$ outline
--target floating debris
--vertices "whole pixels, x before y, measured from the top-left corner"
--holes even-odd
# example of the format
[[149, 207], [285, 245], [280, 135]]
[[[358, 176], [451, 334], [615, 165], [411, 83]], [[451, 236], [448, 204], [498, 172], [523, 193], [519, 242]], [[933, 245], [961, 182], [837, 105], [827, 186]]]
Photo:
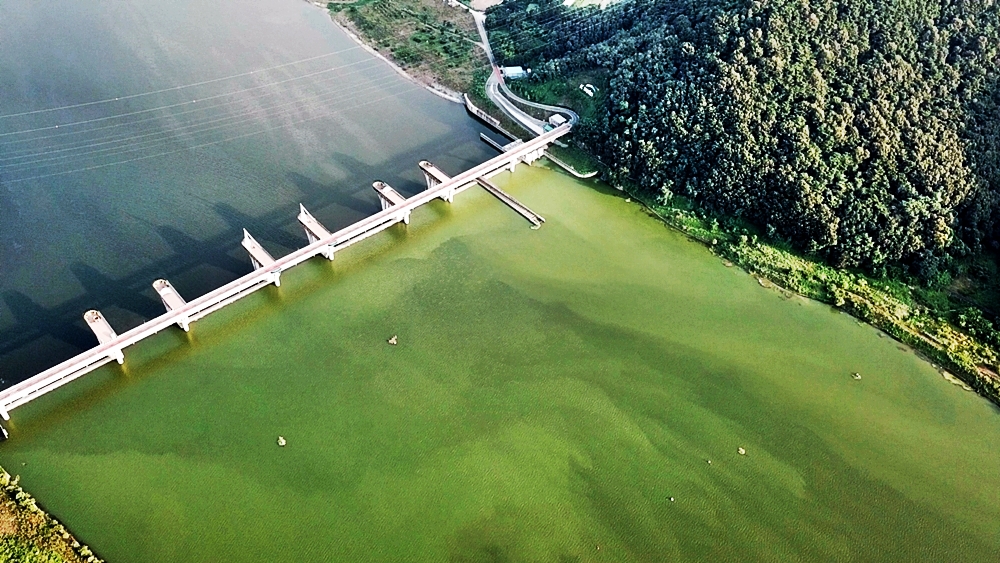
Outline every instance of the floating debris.
[[710, 466], [712, 463], [712, 462], [709, 458], [709, 460], [707, 460], [707, 462]]
[[277, 439], [277, 445], [280, 447], [284, 447], [287, 443], [286, 439], [284, 437], [279, 435]]
[[952, 374], [945, 370], [940, 370], [940, 373], [944, 379], [953, 384], [960, 387], [966, 391], [973, 391], [974, 389], [961, 380], [956, 377]]
[[738, 447], [737, 451], [739, 455], [746, 455], [746, 450], [742, 447]]
[[861, 380], [862, 378], [861, 374], [857, 372], [853, 372], [855, 373], [852, 373], [852, 378], [855, 380]]
[[675, 500], [675, 498], [673, 497], [669, 497], [670, 502], [674, 502]]
[[398, 342], [398, 337], [397, 335], [393, 335], [390, 339], [387, 340], [388, 344], [395, 346]]
[[626, 198], [625, 202], [628, 203], [632, 202], [631, 201], [631, 199], [630, 198]]

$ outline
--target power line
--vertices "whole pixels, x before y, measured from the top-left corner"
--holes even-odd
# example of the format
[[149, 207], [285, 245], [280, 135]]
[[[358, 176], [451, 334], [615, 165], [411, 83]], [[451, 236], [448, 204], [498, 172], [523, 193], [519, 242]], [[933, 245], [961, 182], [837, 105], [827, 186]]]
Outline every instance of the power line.
[[219, 140], [150, 155], [146, 155], [125, 160], [100, 164], [72, 170], [34, 176], [3, 181], [4, 184], [11, 184], [46, 178], [66, 175], [98, 169], [180, 153], [262, 134], [271, 131], [316, 120], [333, 115], [341, 111], [363, 107], [406, 92], [422, 88], [415, 85], [369, 101], [345, 108], [339, 108], [339, 111], [312, 117], [301, 120]]
[[346, 49], [290, 62], [275, 66], [189, 84], [141, 93], [122, 96], [52, 108], [41, 109], [10, 114], [0, 115], [0, 119], [24, 116], [78, 108], [132, 99], [190, 88], [248, 76], [258, 73], [266, 72], [348, 52], [361, 48], [359, 45]]
[[[101, 136], [84, 140], [20, 150], [8, 152], [11, 156], [0, 157], [0, 162], [36, 157], [98, 145], [118, 139], [130, 139], [131, 135], [120, 136], [116, 133], [106, 136]], [[242, 99], [217, 104], [201, 105], [196, 108], [166, 115], [160, 115], [109, 125], [76, 131], [8, 142], [7, 144], [28, 142], [61, 136], [90, 134], [99, 131], [123, 127], [165, 119], [175, 119], [181, 116], [213, 109], [226, 107], [243, 103]], [[325, 78], [309, 85], [316, 86], [361, 72], [372, 70], [369, 68], [360, 68], [332, 77]], [[275, 91], [265, 93], [269, 96], [277, 95], [282, 92]]]
[[61, 127], [70, 127], [136, 115], [193, 104], [203, 101], [216, 99], [237, 94], [258, 90], [324, 74], [371, 61], [369, 58], [355, 62], [314, 72], [308, 74], [248, 88], [241, 90], [209, 96], [204, 98], [170, 104], [158, 107], [135, 111], [122, 114], [78, 121], [66, 124], [42, 127], [12, 132], [0, 133], [0, 137], [57, 129]]
[[[15, 163], [0, 167], [4, 170], [15, 170], [19, 167], [61, 160], [86, 158], [96, 154], [105, 153], [102, 157], [113, 156], [141, 150], [172, 142], [175, 135], [197, 135], [228, 127], [232, 127], [255, 121], [247, 116], [265, 113], [264, 118], [275, 118], [293, 114], [304, 101], [317, 102], [339, 100], [344, 93], [350, 96], [376, 89], [381, 89], [383, 85], [391, 83], [397, 78], [393, 76], [387, 76], [360, 89], [342, 89], [263, 108], [243, 113], [195, 123], [162, 131], [122, 138], [77, 148], [77, 150], [116, 142], [119, 145], [90, 151]], [[224, 123], [198, 130], [186, 130], [236, 119], [234, 123]], [[290, 110], [272, 114], [267, 113], [275, 109], [292, 106]], [[136, 143], [140, 138], [168, 136], [164, 139], [150, 139]], [[43, 164], [42, 167], [50, 167], [56, 164]]]

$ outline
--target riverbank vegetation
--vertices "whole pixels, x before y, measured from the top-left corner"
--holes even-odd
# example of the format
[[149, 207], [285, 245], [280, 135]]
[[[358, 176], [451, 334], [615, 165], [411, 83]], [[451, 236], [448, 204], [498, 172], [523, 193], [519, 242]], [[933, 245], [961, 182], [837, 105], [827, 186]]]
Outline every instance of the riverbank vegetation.
[[59, 523], [41, 509], [34, 498], [18, 485], [18, 479], [0, 468], [0, 561], [23, 563], [98, 563], [102, 561], [94, 555], [87, 546], [81, 544]]
[[432, 85], [437, 84], [455, 92], [467, 92], [471, 90], [475, 73], [478, 69], [488, 67], [485, 55], [477, 45], [479, 38], [474, 21], [468, 11], [438, 0], [359, 0], [352, 2], [330, 2], [327, 6], [335, 20], [362, 36], [364, 40], [393, 61], [416, 79]]
[[629, 189], [629, 193], [667, 224], [706, 244], [716, 254], [729, 263], [743, 268], [758, 278], [762, 286], [786, 293], [796, 293], [834, 306], [879, 329], [915, 349], [938, 367], [947, 378], [1000, 404], [1000, 380], [996, 372], [1000, 347], [1000, 334], [979, 308], [962, 303], [953, 293], [948, 282], [917, 287], [889, 277], [874, 277], [861, 272], [835, 268], [797, 252], [789, 244], [767, 239], [746, 221], [712, 215], [683, 197], [676, 197], [666, 204], [644, 198], [642, 193]]
[[792, 291], [834, 304], [915, 347], [1000, 405], [1000, 383], [996, 378], [998, 346], [996, 253], [1000, 246], [1000, 6], [988, 1], [913, 0], [904, 6], [883, 0], [805, 1], [627, 0], [605, 10], [567, 7], [559, 0], [509, 0], [487, 11], [492, 46], [502, 63], [532, 67], [534, 82], [520, 86], [521, 92], [554, 104], [581, 75], [593, 75], [601, 94], [595, 109], [581, 121], [576, 138], [605, 165], [605, 178], [645, 201], [670, 223], [703, 239], [727, 259]]

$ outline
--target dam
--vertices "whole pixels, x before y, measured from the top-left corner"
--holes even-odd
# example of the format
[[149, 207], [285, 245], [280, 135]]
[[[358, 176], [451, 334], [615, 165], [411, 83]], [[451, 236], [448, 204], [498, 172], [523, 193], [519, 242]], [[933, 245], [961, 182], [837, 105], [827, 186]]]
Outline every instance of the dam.
[[333, 261], [336, 252], [399, 223], [407, 224], [412, 210], [439, 198], [452, 203], [456, 194], [480, 184], [538, 227], [540, 217], [509, 196], [505, 198], [488, 182], [488, 178], [506, 170], [512, 170], [521, 162], [529, 164], [542, 156], [549, 144], [570, 132], [571, 125], [565, 124], [529, 141], [514, 146], [498, 156], [450, 178], [426, 160], [421, 163], [428, 189], [407, 199], [383, 182], [377, 180], [373, 185], [382, 205], [383, 210], [331, 234], [302, 204], [298, 218], [310, 244], [283, 257], [273, 258], [245, 228], [242, 246], [247, 250], [254, 268], [251, 272], [188, 303], [167, 280], [159, 279], [152, 284], [167, 312], [119, 336], [99, 311], [90, 309], [83, 316], [99, 342], [97, 346], [0, 392], [0, 417], [10, 421], [10, 411], [75, 380], [113, 361], [124, 363], [124, 349], [175, 324], [187, 332], [191, 323], [268, 285], [280, 286], [281, 273], [318, 255]]

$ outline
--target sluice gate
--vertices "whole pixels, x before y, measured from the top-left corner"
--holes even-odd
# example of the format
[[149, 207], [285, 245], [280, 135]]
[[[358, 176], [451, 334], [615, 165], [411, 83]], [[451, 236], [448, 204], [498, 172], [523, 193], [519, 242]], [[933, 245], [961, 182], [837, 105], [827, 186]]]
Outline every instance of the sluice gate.
[[455, 195], [477, 184], [483, 184], [483, 180], [505, 170], [512, 170], [520, 162], [530, 163], [542, 156], [547, 146], [570, 131], [570, 124], [565, 124], [524, 143], [509, 147], [508, 151], [453, 177], [448, 176], [426, 161], [421, 162], [428, 189], [406, 199], [384, 182], [375, 182], [373, 186], [382, 204], [382, 211], [333, 233], [327, 230], [301, 204], [298, 220], [304, 228], [309, 245], [279, 258], [273, 258], [245, 228], [242, 245], [247, 251], [254, 267], [253, 271], [196, 299], [185, 301], [167, 279], [158, 279], [152, 284], [164, 305], [165, 313], [121, 334], [117, 333], [98, 310], [84, 312], [84, 319], [97, 338], [97, 346], [0, 392], [0, 417], [10, 421], [10, 411], [33, 400], [113, 361], [124, 363], [124, 349], [175, 324], [187, 332], [192, 323], [257, 290], [270, 285], [280, 286], [280, 273], [316, 256], [324, 256], [332, 261], [335, 252], [380, 232], [398, 223], [408, 223], [412, 210], [438, 198], [452, 203]]

